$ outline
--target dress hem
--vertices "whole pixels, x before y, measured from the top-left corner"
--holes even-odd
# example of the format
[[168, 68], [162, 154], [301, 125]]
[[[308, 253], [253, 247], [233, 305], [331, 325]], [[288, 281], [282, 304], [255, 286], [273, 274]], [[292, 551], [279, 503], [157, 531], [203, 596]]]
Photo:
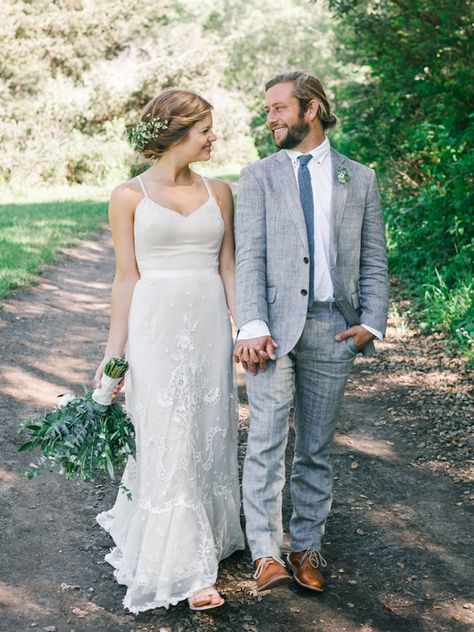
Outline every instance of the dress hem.
[[[199, 585], [195, 584], [191, 589], [178, 598], [161, 601], [156, 601], [139, 608], [131, 606], [127, 599], [126, 594], [122, 601], [123, 607], [133, 614], [138, 614], [142, 612], [158, 608], [163, 608], [167, 609], [171, 606], [174, 606], [190, 597], [202, 588], [215, 585], [217, 578], [217, 572], [199, 582]], [[115, 565], [111, 560], [107, 559], [109, 556], [113, 556], [115, 552], [121, 552], [120, 546], [115, 545], [104, 558], [107, 563], [114, 568], [114, 576], [118, 584], [127, 587], [127, 589], [131, 588], [132, 584], [125, 581], [120, 581], [117, 576], [120, 570], [119, 565]], [[246, 549], [243, 542], [242, 545], [236, 544], [230, 548], [228, 552], [223, 548], [224, 554], [217, 559], [217, 564], [237, 551]], [[108, 512], [102, 512], [96, 516], [96, 521], [110, 536], [116, 544], [116, 543], [106, 522], [105, 515]]]

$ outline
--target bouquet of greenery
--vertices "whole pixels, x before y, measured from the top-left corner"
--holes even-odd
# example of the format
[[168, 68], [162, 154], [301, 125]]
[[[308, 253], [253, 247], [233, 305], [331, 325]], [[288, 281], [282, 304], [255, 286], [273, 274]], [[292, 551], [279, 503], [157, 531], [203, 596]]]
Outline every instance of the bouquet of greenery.
[[123, 358], [113, 358], [106, 364], [99, 388], [85, 393], [84, 397], [78, 397], [70, 392], [60, 396], [58, 407], [35, 420], [23, 422], [20, 426], [18, 433], [29, 431], [29, 440], [18, 449], [24, 451], [40, 447], [42, 454], [36, 463], [32, 463], [26, 472], [27, 478], [32, 478], [40, 473], [45, 464], [49, 462], [57, 467], [69, 480], [75, 476], [85, 481], [94, 481], [101, 472], [107, 471], [110, 477], [114, 479], [114, 468], [123, 465], [130, 455], [135, 455], [134, 426], [119, 403], [112, 403], [112, 391], [128, 370], [128, 364]]

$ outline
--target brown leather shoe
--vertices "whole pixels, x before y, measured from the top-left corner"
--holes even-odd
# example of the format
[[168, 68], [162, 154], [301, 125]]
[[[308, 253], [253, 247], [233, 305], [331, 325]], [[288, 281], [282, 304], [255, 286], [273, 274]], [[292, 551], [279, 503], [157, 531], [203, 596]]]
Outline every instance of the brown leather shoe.
[[287, 564], [293, 573], [294, 580], [301, 586], [308, 589], [320, 592], [324, 590], [324, 578], [320, 568], [325, 567], [326, 562], [319, 552], [311, 549], [307, 549], [309, 550], [291, 553], [287, 556]]
[[253, 578], [256, 580], [257, 588], [260, 591], [276, 587], [277, 586], [289, 583], [291, 581], [291, 577], [286, 568], [284, 563], [278, 557], [263, 557], [255, 561], [256, 571]]

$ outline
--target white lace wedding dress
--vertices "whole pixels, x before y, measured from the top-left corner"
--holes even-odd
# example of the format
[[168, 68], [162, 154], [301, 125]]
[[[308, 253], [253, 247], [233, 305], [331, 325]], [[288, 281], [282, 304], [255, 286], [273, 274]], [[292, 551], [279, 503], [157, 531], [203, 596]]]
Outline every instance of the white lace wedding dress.
[[114, 567], [116, 580], [127, 587], [123, 605], [133, 613], [177, 603], [201, 588], [215, 584], [219, 561], [245, 545], [239, 519], [240, 509], [237, 462], [237, 439], [236, 396], [233, 378], [231, 330], [222, 281], [218, 273], [218, 259], [224, 228], [220, 210], [205, 180], [209, 198], [187, 218], [151, 200], [140, 179], [144, 195], [135, 212], [134, 234], [136, 258], [141, 277], [135, 287], [130, 312], [126, 355], [129, 365], [125, 386], [126, 408], [135, 425], [137, 449], [136, 460], [129, 459], [122, 481], [132, 494], [131, 500], [120, 490], [112, 510], [97, 515], [97, 522], [111, 534], [116, 546], [105, 558]]

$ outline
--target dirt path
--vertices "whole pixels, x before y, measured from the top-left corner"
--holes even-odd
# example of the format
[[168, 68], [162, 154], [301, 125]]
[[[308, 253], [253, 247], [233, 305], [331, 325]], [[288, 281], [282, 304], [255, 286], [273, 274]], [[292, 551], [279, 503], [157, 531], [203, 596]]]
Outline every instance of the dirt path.
[[[421, 336], [393, 319], [388, 339], [375, 359], [359, 359], [349, 387], [334, 448], [335, 499], [327, 530], [324, 554], [328, 562], [328, 587], [325, 593], [315, 596], [295, 587], [281, 588], [257, 597], [254, 592], [248, 552], [223, 563], [218, 585], [226, 595], [226, 605], [212, 614], [192, 614], [183, 603], [168, 611], [158, 610], [135, 617], [124, 613], [120, 603], [125, 590], [114, 582], [111, 568], [102, 560], [112, 541], [94, 523], [94, 515], [111, 505], [115, 494], [114, 484], [88, 485], [66, 480], [50, 471], [30, 483], [22, 476], [30, 458], [16, 451], [22, 440], [15, 434], [20, 420], [54, 404], [56, 395], [68, 389], [82, 390], [98, 360], [106, 332], [112, 261], [109, 237], [105, 234], [70, 251], [59, 264], [47, 269], [36, 287], [19, 293], [0, 310], [0, 421], [2, 430], [0, 472], [0, 632], [25, 632], [32, 629], [62, 632], [183, 631], [285, 632], [460, 631], [473, 630], [474, 616], [472, 561], [472, 502], [474, 494], [469, 478], [468, 437], [472, 408], [469, 391], [469, 375], [460, 361], [447, 356], [438, 340]], [[245, 392], [241, 385], [241, 455], [245, 452], [246, 420]], [[288, 524], [290, 501], [285, 497], [285, 519]]]

